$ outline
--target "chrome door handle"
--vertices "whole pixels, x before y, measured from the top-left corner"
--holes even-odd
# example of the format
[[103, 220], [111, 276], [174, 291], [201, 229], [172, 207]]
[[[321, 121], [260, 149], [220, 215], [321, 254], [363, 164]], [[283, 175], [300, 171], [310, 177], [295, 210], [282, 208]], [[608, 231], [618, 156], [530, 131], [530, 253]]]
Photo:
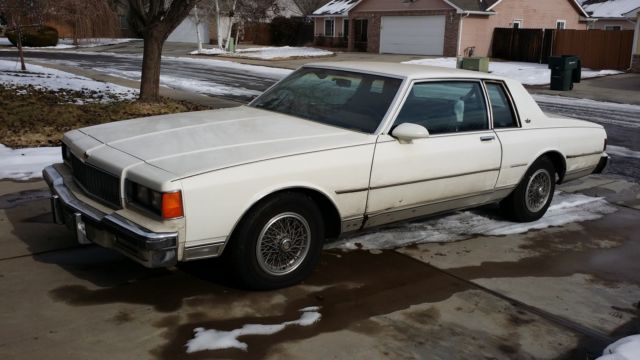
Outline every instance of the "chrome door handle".
[[495, 136], [484, 136], [480, 137], [480, 139], [482, 142], [492, 141], [495, 140]]

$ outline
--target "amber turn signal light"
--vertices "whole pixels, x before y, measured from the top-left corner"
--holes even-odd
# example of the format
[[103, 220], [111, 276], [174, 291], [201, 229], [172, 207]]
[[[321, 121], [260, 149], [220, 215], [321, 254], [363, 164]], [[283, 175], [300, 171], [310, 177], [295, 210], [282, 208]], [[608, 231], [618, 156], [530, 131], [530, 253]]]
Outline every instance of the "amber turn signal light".
[[164, 193], [162, 195], [162, 219], [171, 219], [178, 218], [183, 216], [183, 211], [181, 193], [179, 190], [178, 192]]

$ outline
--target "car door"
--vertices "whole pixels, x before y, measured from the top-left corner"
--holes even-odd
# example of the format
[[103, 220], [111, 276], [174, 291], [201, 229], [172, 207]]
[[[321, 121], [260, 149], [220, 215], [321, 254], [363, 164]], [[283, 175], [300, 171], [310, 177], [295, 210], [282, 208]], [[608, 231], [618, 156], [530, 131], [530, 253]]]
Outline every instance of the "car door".
[[389, 132], [402, 123], [414, 123], [425, 127], [429, 132], [429, 137], [402, 143], [388, 134], [379, 135], [375, 151], [370, 180], [370, 190], [367, 205], [367, 227], [486, 202], [490, 197], [499, 174], [501, 161], [501, 146], [490, 125], [489, 113], [485, 93], [481, 81], [472, 80], [430, 81], [413, 83]]

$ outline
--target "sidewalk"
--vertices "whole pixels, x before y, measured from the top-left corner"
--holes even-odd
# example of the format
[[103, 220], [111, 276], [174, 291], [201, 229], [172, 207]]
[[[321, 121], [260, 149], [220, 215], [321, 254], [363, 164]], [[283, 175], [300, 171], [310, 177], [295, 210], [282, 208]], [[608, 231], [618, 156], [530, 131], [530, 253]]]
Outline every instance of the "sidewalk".
[[640, 74], [628, 73], [623, 74], [582, 80], [582, 82], [574, 84], [574, 89], [570, 91], [559, 91], [549, 90], [549, 86], [527, 86], [530, 93], [562, 96], [569, 97], [589, 99], [599, 101], [640, 105]]

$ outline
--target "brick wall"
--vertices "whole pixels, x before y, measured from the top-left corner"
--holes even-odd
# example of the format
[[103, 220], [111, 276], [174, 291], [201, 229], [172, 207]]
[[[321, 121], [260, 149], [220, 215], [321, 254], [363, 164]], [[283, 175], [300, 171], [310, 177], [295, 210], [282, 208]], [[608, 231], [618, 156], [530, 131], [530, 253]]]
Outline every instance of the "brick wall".
[[[349, 17], [351, 25], [355, 19], [368, 19], [368, 31], [367, 52], [378, 53], [380, 50], [380, 38], [381, 16], [419, 16], [442, 15], [446, 15], [445, 24], [445, 35], [443, 53], [444, 56], [457, 56], [457, 51], [458, 35], [460, 16], [456, 14], [455, 10], [415, 10], [411, 11], [396, 11], [374, 12], [352, 12]], [[354, 34], [350, 33], [349, 51], [353, 51], [353, 44], [351, 40]]]

